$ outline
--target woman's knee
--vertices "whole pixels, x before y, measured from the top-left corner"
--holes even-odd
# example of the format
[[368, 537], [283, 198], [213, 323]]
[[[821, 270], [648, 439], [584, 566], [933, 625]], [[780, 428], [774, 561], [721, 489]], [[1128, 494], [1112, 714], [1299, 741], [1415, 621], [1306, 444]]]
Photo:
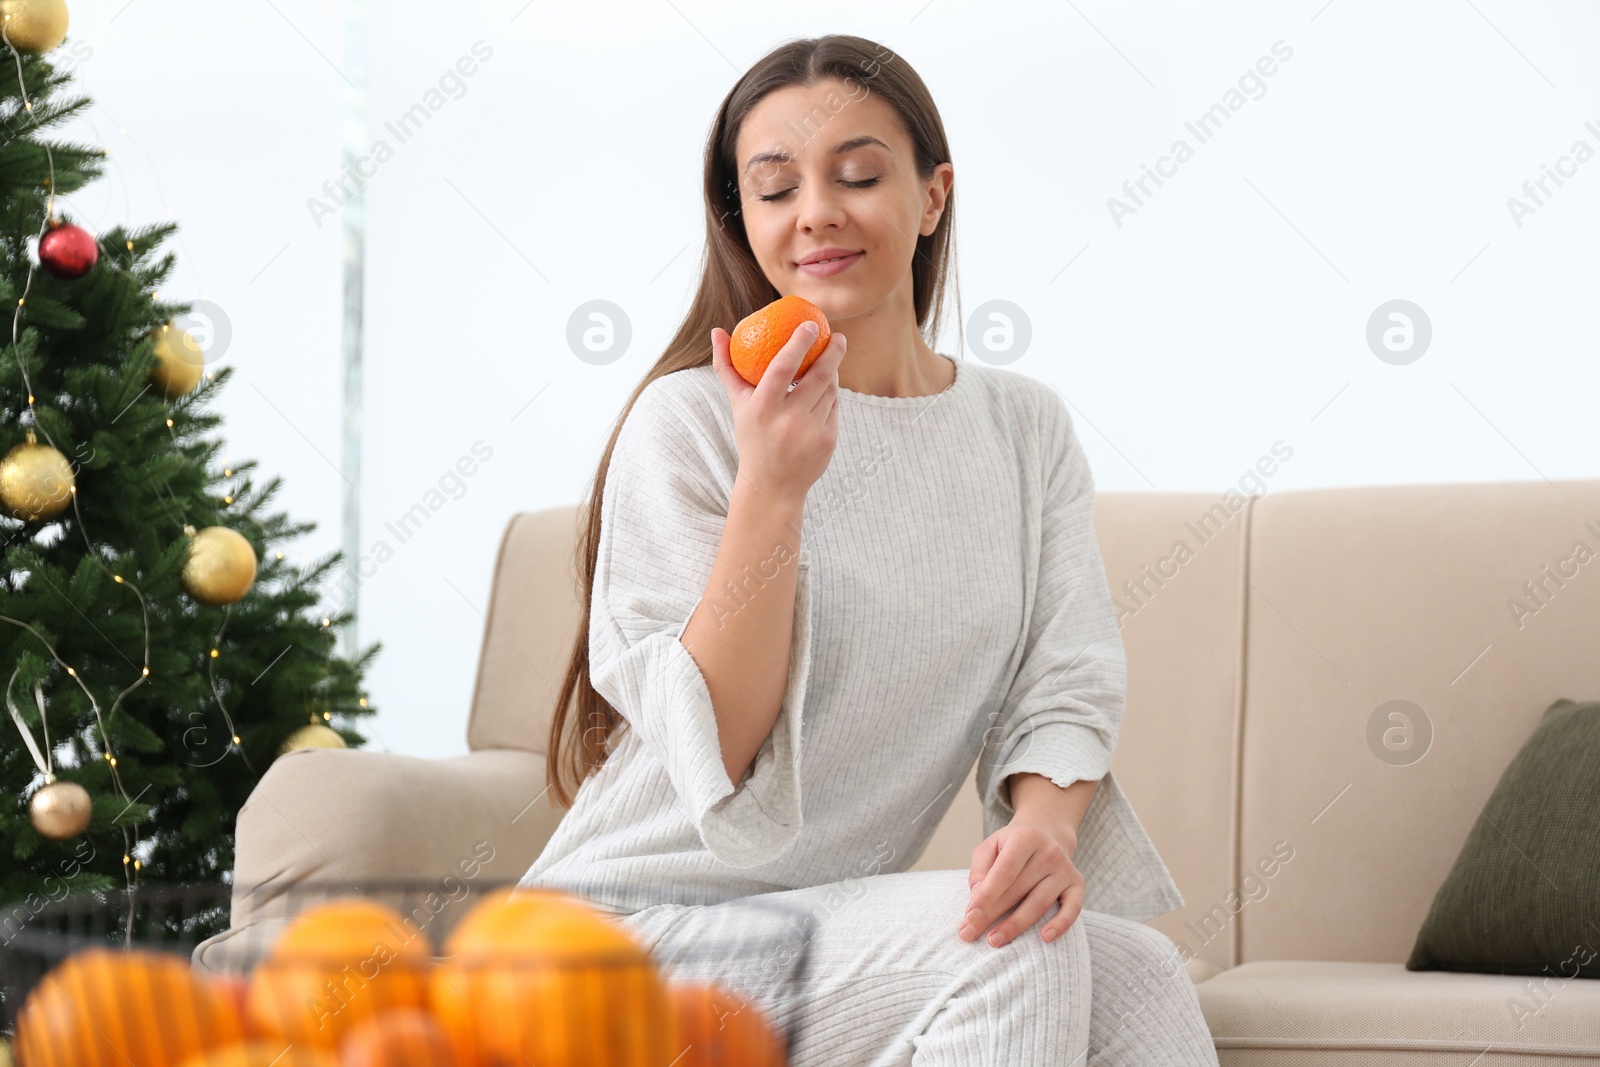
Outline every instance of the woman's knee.
[[1172, 939], [1153, 927], [1105, 913], [1085, 911], [1079, 916], [1085, 927], [1094, 981], [1097, 988], [1112, 988], [1133, 999], [1170, 997], [1176, 992], [1187, 993], [1192, 983], [1181, 955]]

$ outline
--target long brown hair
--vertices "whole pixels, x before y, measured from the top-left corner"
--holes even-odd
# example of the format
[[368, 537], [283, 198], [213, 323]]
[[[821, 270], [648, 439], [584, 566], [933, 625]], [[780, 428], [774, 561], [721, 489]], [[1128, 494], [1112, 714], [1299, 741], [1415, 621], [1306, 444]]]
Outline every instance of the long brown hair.
[[[547, 753], [547, 782], [555, 803], [569, 808], [581, 782], [605, 762], [610, 735], [626, 721], [592, 686], [589, 674], [588, 637], [592, 588], [600, 535], [601, 499], [615, 441], [637, 398], [652, 381], [672, 372], [712, 364], [709, 333], [716, 325], [728, 330], [744, 317], [781, 296], [758, 266], [744, 229], [737, 181], [736, 140], [746, 115], [770, 92], [788, 86], [809, 87], [830, 78], [877, 93], [898, 112], [914, 145], [918, 174], [925, 180], [951, 155], [941, 118], [923, 81], [896, 53], [875, 42], [852, 35], [831, 35], [788, 42], [763, 57], [733, 86], [717, 112], [705, 149], [703, 184], [706, 232], [699, 286], [687, 314], [666, 350], [634, 390], [614, 425], [580, 517], [581, 531], [576, 547], [577, 573], [580, 577], [581, 617], [576, 641], [553, 715]], [[914, 311], [920, 333], [933, 346], [954, 264], [954, 188], [932, 233], [918, 236], [912, 266]], [[584, 728], [566, 730], [570, 711]]]

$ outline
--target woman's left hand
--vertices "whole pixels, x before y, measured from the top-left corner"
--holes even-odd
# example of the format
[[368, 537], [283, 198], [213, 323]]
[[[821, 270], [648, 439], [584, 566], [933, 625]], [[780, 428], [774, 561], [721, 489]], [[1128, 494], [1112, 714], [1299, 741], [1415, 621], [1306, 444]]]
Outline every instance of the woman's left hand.
[[972, 941], [1015, 905], [1016, 909], [990, 933], [988, 940], [993, 947], [1001, 947], [1028, 928], [1058, 900], [1061, 908], [1041, 929], [1041, 939], [1047, 943], [1066, 931], [1080, 914], [1086, 894], [1086, 881], [1070, 858], [1076, 846], [1076, 836], [1053, 822], [1018, 813], [1009, 824], [982, 841], [974, 852], [969, 884], [974, 888], [960, 934], [963, 940]]

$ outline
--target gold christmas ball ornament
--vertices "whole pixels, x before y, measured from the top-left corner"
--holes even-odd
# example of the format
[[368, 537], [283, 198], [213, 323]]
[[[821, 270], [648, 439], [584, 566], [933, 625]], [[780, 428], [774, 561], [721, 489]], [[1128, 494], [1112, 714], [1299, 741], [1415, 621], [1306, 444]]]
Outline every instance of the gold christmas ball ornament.
[[89, 825], [92, 809], [91, 797], [83, 786], [75, 782], [55, 780], [44, 786], [34, 794], [29, 804], [30, 823], [41, 836], [55, 840], [62, 840], [82, 834]]
[[189, 552], [181, 577], [185, 589], [196, 601], [213, 606], [232, 604], [245, 596], [253, 584], [257, 570], [257, 560], [253, 547], [243, 535], [228, 527], [214, 526], [195, 532], [193, 526], [185, 526], [184, 531], [191, 538]]
[[285, 740], [279, 750], [279, 756], [293, 750], [305, 748], [348, 748], [344, 738], [330, 727], [320, 724], [310, 724], [293, 731]]
[[0, 18], [3, 22], [5, 36], [15, 50], [28, 52], [48, 52], [60, 45], [67, 34], [69, 17], [65, 0], [0, 0]]
[[204, 368], [204, 352], [191, 333], [169, 321], [153, 332], [156, 363], [151, 372], [151, 379], [167, 398], [171, 399], [187, 394], [199, 384]]
[[31, 427], [26, 434], [26, 440], [13, 448], [0, 461], [0, 503], [12, 517], [25, 521], [38, 521], [52, 519], [66, 509], [70, 502], [75, 485], [75, 477], [70, 464], [59, 451], [47, 444], [39, 444], [34, 431]]

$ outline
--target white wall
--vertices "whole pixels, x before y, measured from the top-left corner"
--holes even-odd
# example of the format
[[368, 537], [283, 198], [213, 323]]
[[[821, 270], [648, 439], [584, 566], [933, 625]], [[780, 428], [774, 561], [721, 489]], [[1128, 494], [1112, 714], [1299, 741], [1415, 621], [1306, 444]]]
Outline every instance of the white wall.
[[[1026, 314], [1034, 339], [1013, 366], [1063, 389], [1103, 490], [1226, 490], [1280, 439], [1294, 450], [1266, 487], [1600, 477], [1594, 432], [1600, 159], [1584, 163], [1519, 226], [1506, 202], [1582, 142], [1600, 151], [1600, 10], [1586, 3], [1426, 2], [1047, 4], [937, 0], [890, 4], [720, 5], [679, 0], [575, 5], [472, 3], [440, 22], [437, 5], [397, 0], [370, 10], [370, 133], [396, 149], [369, 181], [363, 542], [396, 550], [362, 587], [362, 643], [385, 642], [371, 680], [374, 747], [421, 755], [460, 753], [496, 543], [511, 513], [576, 501], [592, 476], [607, 427], [685, 310], [701, 243], [698, 161], [714, 108], [743, 69], [784, 38], [854, 32], [894, 47], [931, 85], [955, 150], [963, 311], [1006, 300]], [[231, 449], [288, 478], [280, 504], [322, 526], [296, 553], [311, 558], [339, 547], [340, 239], [336, 217], [316, 225], [306, 203], [338, 172], [342, 37], [337, 6], [298, 0], [222, 5], [186, 0], [136, 0], [122, 8], [74, 7], [74, 38], [92, 47], [80, 75], [98, 104], [77, 134], [112, 147], [109, 176], [70, 205], [95, 227], [175, 216], [184, 226], [170, 292], [217, 302], [232, 319], [235, 380], [220, 402]], [[592, 298], [620, 304], [633, 326], [632, 347], [607, 367], [581, 362], [564, 340], [571, 311]], [[1379, 360], [1365, 340], [1369, 316], [1393, 298], [1419, 304], [1433, 325], [1429, 350], [1406, 366]], [[493, 455], [403, 544], [383, 527], [420, 501], [477, 441]], [[403, 145], [383, 127], [425, 97], [478, 40], [494, 51]], [[1205, 144], [1185, 129], [1281, 42], [1293, 51]], [[1181, 137], [1195, 153], [1119, 227], [1106, 203]], [[967, 321], [968, 344], [990, 323]]]

